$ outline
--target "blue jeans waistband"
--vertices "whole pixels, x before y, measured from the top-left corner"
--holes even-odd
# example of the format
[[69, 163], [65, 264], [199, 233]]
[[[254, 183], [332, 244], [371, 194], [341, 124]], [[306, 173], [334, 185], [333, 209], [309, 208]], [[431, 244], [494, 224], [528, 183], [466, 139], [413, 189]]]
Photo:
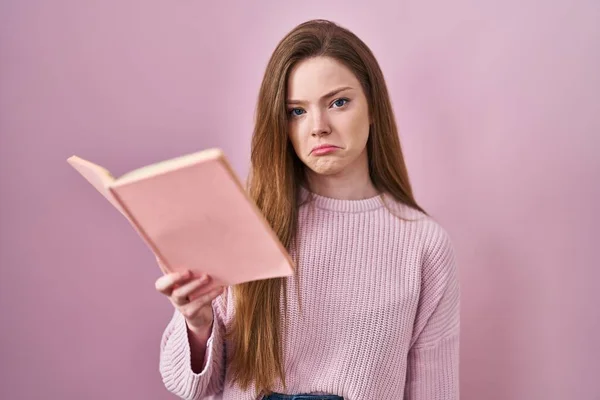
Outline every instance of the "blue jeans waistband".
[[330, 395], [304, 394], [288, 395], [276, 393], [271, 393], [273, 394], [263, 397], [263, 400], [345, 400], [341, 397], [336, 395]]

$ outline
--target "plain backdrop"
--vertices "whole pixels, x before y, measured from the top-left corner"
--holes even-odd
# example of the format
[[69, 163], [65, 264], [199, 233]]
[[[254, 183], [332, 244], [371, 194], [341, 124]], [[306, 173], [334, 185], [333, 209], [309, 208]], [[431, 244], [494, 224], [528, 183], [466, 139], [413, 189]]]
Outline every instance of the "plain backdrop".
[[170, 399], [158, 374], [159, 341], [173, 306], [153, 289], [160, 272], [154, 258], [124, 218], [65, 162], [73, 153], [104, 165], [117, 175], [145, 164], [212, 146], [223, 148], [242, 179], [246, 177], [256, 96], [268, 58], [279, 40], [297, 24], [311, 18], [328, 18], [350, 28], [371, 47], [386, 75], [417, 200], [452, 234], [459, 263], [462, 289], [461, 398], [467, 400], [600, 399], [597, 379], [600, 368], [600, 259], [598, 255], [600, 214], [600, 6], [597, 1], [433, 1], [278, 1], [104, 0], [82, 1], [2, 0], [0, 12], [0, 399]]

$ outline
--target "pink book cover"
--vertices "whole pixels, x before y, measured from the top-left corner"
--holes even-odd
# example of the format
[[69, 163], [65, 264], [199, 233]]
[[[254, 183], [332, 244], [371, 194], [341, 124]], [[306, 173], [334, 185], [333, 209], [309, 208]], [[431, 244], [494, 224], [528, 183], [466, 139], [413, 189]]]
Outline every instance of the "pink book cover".
[[151, 250], [162, 265], [163, 272], [174, 272], [185, 268], [190, 269], [196, 274], [207, 273], [212, 277], [214, 285], [231, 285], [251, 281], [292, 275], [294, 266], [288, 253], [254, 202], [249, 198], [222, 151], [218, 149], [210, 149], [139, 169], [116, 179], [106, 169], [76, 156], [69, 157], [68, 162], [119, 210], [129, 221]]

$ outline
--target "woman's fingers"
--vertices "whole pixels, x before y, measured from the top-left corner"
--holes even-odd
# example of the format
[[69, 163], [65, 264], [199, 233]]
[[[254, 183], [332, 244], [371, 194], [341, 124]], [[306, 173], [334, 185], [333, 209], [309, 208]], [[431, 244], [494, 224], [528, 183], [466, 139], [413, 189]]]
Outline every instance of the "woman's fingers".
[[225, 293], [227, 286], [216, 285], [212, 278], [206, 274], [198, 276], [193, 273], [189, 270], [172, 273], [163, 275], [155, 282], [156, 290], [167, 296], [175, 308], [179, 310], [185, 318], [188, 326], [194, 331], [203, 332], [207, 330], [213, 322], [214, 317], [212, 307], [212, 302], [219, 296]]
[[203, 294], [206, 290], [206, 286], [209, 282], [211, 278], [206, 275], [204, 275], [199, 278], [194, 279], [177, 288], [173, 290], [170, 297], [178, 305], [182, 305], [188, 303], [196, 297], [191, 295]]
[[[201, 326], [206, 325], [212, 315], [212, 311], [210, 307], [212, 301], [224, 291], [222, 286], [218, 286], [203, 294], [186, 304], [179, 306], [180, 311], [185, 318], [189, 321], [194, 321], [194, 326], [199, 325]], [[209, 311], [207, 317], [200, 314], [204, 311]]]
[[155, 285], [156, 290], [163, 294], [170, 296], [176, 285], [180, 285], [190, 278], [191, 274], [189, 270], [184, 271], [171, 273], [162, 276], [156, 280]]

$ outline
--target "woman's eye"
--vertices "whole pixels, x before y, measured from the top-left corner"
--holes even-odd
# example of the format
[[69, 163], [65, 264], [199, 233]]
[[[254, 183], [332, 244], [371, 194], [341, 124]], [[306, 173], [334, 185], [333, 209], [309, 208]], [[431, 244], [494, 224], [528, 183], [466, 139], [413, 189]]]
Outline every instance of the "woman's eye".
[[304, 110], [298, 108], [294, 108], [289, 111], [292, 116], [298, 116], [303, 114]]
[[348, 99], [342, 98], [337, 100], [332, 104], [335, 105], [337, 107], [341, 107], [345, 105], [348, 101]]

